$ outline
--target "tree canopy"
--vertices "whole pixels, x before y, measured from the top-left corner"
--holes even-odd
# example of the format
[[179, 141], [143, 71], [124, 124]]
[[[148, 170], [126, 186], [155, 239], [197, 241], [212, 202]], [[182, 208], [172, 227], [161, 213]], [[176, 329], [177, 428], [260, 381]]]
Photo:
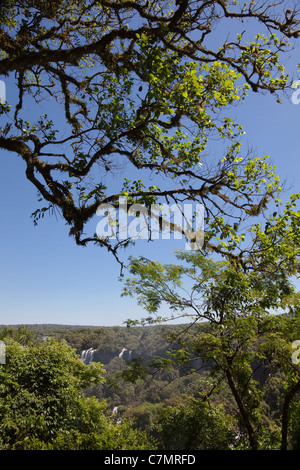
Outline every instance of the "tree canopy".
[[99, 362], [86, 366], [73, 349], [65, 342], [58, 342], [51, 338], [42, 341], [34, 341], [32, 332], [20, 327], [17, 331], [6, 329], [0, 333], [6, 344], [6, 364], [0, 370], [1, 383], [0, 394], [1, 437], [0, 442], [0, 450], [95, 450], [152, 449], [154, 444], [149, 442], [144, 434], [132, 428], [129, 422], [125, 420], [117, 425], [106, 411], [106, 403], [93, 397], [86, 398], [84, 391], [88, 386], [103, 383], [105, 370]]
[[[131, 260], [131, 277], [127, 279], [124, 289], [124, 295], [134, 295], [149, 314], [141, 323], [155, 323], [180, 318], [182, 323], [181, 329], [170, 333], [169, 347], [165, 356], [147, 361], [143, 360], [133, 361], [123, 375], [126, 380], [132, 380], [156, 370], [189, 364], [193, 361], [200, 360], [200, 367], [208, 367], [210, 377], [195, 403], [203, 413], [206, 401], [210, 403], [225, 382], [236, 404], [236, 414], [239, 424], [235, 424], [241, 447], [254, 450], [272, 448], [287, 450], [294, 437], [297, 443], [299, 408], [296, 398], [300, 388], [299, 360], [295, 358], [300, 351], [293, 352], [299, 345], [299, 298], [288, 276], [273, 270], [263, 272], [256, 270], [243, 271], [240, 266], [233, 265], [229, 262], [210, 259], [199, 252], [192, 253], [178, 252], [178, 264], [164, 264], [143, 258]], [[276, 404], [277, 418], [274, 423], [266, 421], [266, 391], [264, 375], [270, 380], [281, 372], [281, 391]], [[184, 410], [177, 407], [166, 412], [166, 427], [161, 432], [166, 434], [167, 443], [170, 438], [168, 420], [175, 422], [178, 417], [184, 427], [180, 414]], [[186, 411], [186, 425], [189, 418], [195, 419], [193, 406]], [[165, 303], [170, 309], [170, 314], [161, 315]], [[188, 444], [190, 430], [188, 425], [184, 438]], [[182, 444], [180, 431], [177, 436]], [[231, 441], [227, 434], [227, 445]], [[136, 323], [130, 319], [129, 324]]]
[[[0, 74], [15, 92], [17, 99], [1, 103], [1, 125], [0, 148], [19, 155], [26, 164], [26, 177], [37, 189], [41, 206], [33, 214], [35, 223], [48, 211], [58, 211], [70, 227], [70, 233], [81, 246], [91, 241], [107, 248], [118, 258], [118, 248], [132, 241], [128, 235], [114, 239], [96, 234], [89, 224], [101, 204], [109, 203], [117, 209], [120, 196], [125, 197], [128, 204], [139, 203], [148, 208], [153, 204], [193, 202], [203, 204], [206, 228], [205, 246], [218, 252], [228, 254], [225, 239], [232, 239], [242, 221], [259, 213], [271, 198], [276, 198], [281, 190], [280, 182], [266, 156], [260, 156], [242, 148], [243, 127], [231, 119], [230, 108], [247, 97], [248, 93], [270, 92], [276, 98], [290, 83], [279, 56], [290, 47], [287, 43], [300, 35], [298, 13], [294, 6], [284, 9], [284, 2], [239, 3], [234, 0], [182, 1], [160, 1], [57, 0], [52, 2], [29, 0], [19, 2], [5, 0], [0, 9]], [[217, 145], [216, 157], [210, 155], [211, 145]], [[247, 26], [259, 30], [257, 34], [248, 34]], [[229, 34], [233, 25], [237, 25], [239, 33]]]
[[[0, 149], [16, 154], [24, 161], [26, 178], [37, 189], [39, 206], [32, 214], [35, 224], [47, 212], [58, 212], [69, 227], [69, 233], [82, 247], [91, 242], [108, 249], [123, 266], [118, 249], [135, 241], [129, 232], [123, 233], [116, 219], [112, 219], [115, 237], [95, 232], [99, 209], [115, 208], [120, 217], [120, 201], [126, 200], [126, 210], [135, 203], [135, 214], [141, 220], [141, 206], [149, 210], [154, 205], [190, 203], [203, 206], [205, 228], [203, 249], [178, 254], [179, 264], [166, 265], [141, 257], [130, 261], [131, 278], [126, 281], [124, 295], [136, 295], [149, 314], [145, 322], [162, 322], [161, 307], [165, 301], [175, 316], [187, 318], [191, 324], [172, 336], [178, 348], [167, 357], [158, 357], [149, 364], [160, 369], [199, 358], [209, 367], [209, 378], [199, 400], [189, 399], [179, 406], [164, 408], [159, 425], [164, 446], [213, 446], [212, 438], [215, 427], [220, 433], [218, 445], [230, 447], [235, 440], [234, 425], [239, 430], [240, 448], [287, 448], [297, 438], [300, 409], [294, 398], [300, 389], [299, 369], [293, 361], [291, 344], [299, 330], [299, 296], [294, 289], [291, 278], [299, 273], [300, 217], [296, 207], [300, 195], [292, 193], [284, 209], [280, 210], [282, 185], [267, 157], [242, 146], [243, 126], [233, 120], [232, 109], [254, 93], [271, 94], [276, 101], [292, 83], [280, 59], [300, 35], [298, 11], [292, 1], [239, 2], [235, 0], [137, 0], [56, 0], [52, 2], [29, 0], [17, 1], [7, 0], [0, 5], [0, 74], [10, 91], [6, 100], [0, 97]], [[111, 427], [102, 412], [103, 405], [95, 400], [83, 398], [79, 391], [92, 382], [101, 381], [102, 366], [86, 368], [67, 346], [48, 341], [41, 345], [28, 346], [26, 333], [22, 345], [12, 339], [7, 340], [8, 366], [1, 370], [0, 410], [3, 448], [106, 448], [113, 445], [120, 449], [153, 446], [128, 426]], [[255, 377], [253, 365], [257, 360], [272, 373], [280, 371], [284, 378], [279, 421], [266, 426], [264, 392]], [[223, 408], [209, 409], [210, 396], [225, 383], [237, 406], [234, 418], [223, 415]], [[139, 357], [123, 375], [128, 380], [144, 377], [148, 369]], [[186, 230], [171, 217], [167, 222], [170, 229], [187, 236]], [[195, 421], [205, 442], [196, 439], [192, 431]], [[268, 316], [269, 311], [285, 308], [288, 315]], [[200, 332], [189, 327], [205, 320], [205, 328]], [[149, 240], [154, 234], [151, 224], [147, 227]], [[28, 428], [33, 429], [35, 435], [27, 440]], [[161, 230], [166, 221], [158, 215]], [[177, 429], [185, 431], [184, 440]]]

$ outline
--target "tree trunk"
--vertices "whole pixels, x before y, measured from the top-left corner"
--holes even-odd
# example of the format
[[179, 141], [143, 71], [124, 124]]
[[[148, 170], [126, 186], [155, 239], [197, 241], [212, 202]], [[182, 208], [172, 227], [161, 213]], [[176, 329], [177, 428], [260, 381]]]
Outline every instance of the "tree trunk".
[[243, 420], [248, 433], [248, 436], [250, 444], [252, 450], [258, 450], [258, 444], [256, 436], [253, 428], [250, 421], [248, 413], [241, 398], [233, 380], [233, 378], [229, 370], [225, 371], [229, 386], [232, 392], [237, 404]]
[[283, 405], [282, 416], [282, 422], [281, 437], [282, 435], [281, 442], [281, 450], [287, 450], [287, 444], [288, 428], [288, 424], [289, 416], [288, 418], [289, 411], [289, 407], [290, 403], [294, 396], [299, 390], [300, 392], [300, 380], [299, 380], [286, 395], [285, 398]]

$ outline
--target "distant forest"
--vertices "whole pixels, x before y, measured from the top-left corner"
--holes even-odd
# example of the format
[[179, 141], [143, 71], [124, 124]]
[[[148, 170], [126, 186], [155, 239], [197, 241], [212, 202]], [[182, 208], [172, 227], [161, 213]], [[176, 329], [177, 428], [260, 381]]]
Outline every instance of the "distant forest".
[[[10, 331], [13, 337], [21, 329], [27, 330], [40, 342], [52, 337], [56, 342], [65, 342], [75, 350], [78, 356], [83, 358], [84, 351], [93, 350], [92, 360], [103, 364], [105, 371], [105, 382], [94, 386], [87, 387], [84, 392], [86, 397], [96, 397], [100, 401], [105, 400], [107, 404], [107, 413], [112, 415], [116, 424], [122, 420], [130, 420], [134, 427], [145, 432], [154, 438], [158, 437], [158, 422], [162, 409], [175, 406], [179, 403], [183, 404], [187, 399], [196, 399], [201, 393], [205, 386], [203, 380], [208, 370], [197, 358], [177, 367], [173, 364], [160, 370], [150, 367], [143, 379], [123, 376], [130, 363], [129, 358], [132, 362], [142, 360], [145, 364], [155, 362], [155, 358], [167, 358], [167, 352], [176, 349], [176, 343], [169, 337], [182, 330], [183, 325], [162, 325], [130, 327], [131, 328], [117, 326], [109, 327], [40, 324], [0, 326], [0, 334], [6, 334]], [[167, 448], [184, 448], [184, 443], [168, 443]], [[194, 426], [190, 431], [194, 433]], [[220, 400], [224, 398], [223, 394]]]
[[[205, 324], [195, 325], [165, 325], [128, 327], [110, 327], [51, 325], [17, 325], [0, 327], [0, 336], [6, 338], [10, 336], [21, 343], [29, 340], [41, 345], [51, 339], [60, 344], [66, 344], [73, 349], [88, 369], [92, 363], [101, 363], [105, 370], [103, 383], [90, 383], [84, 389], [84, 396], [106, 404], [105, 414], [117, 426], [121, 423], [129, 422], [132, 429], [142, 433], [159, 448], [168, 450], [213, 449], [248, 449], [247, 438], [243, 431], [234, 397], [225, 381], [207, 392], [214, 380], [209, 365], [194, 355], [188, 355], [181, 361], [175, 360], [180, 352], [180, 341], [176, 341], [185, 334], [201, 336], [201, 331], [205, 333]], [[276, 434], [276, 424], [280, 415], [280, 396], [283, 388], [282, 373], [279, 369], [274, 374], [270, 374], [269, 368], [259, 361], [253, 364], [253, 372], [258, 388], [264, 391], [264, 408], [262, 414], [269, 442], [264, 448], [272, 448], [272, 433]], [[297, 428], [294, 433], [293, 448], [297, 448]]]

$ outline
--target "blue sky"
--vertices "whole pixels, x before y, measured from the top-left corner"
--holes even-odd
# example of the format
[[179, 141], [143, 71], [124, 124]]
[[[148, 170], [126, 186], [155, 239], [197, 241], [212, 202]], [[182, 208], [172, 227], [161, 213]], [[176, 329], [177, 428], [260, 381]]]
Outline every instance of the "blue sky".
[[[122, 285], [119, 281], [119, 266], [108, 252], [93, 245], [83, 248], [76, 246], [74, 240], [68, 236], [68, 228], [60, 218], [46, 216], [36, 228], [30, 216], [37, 207], [37, 197], [35, 188], [26, 179], [24, 173], [25, 165], [17, 155], [1, 151], [0, 194], [0, 258], [1, 262], [0, 279], [0, 324], [18, 324], [49, 323], [79, 325], [96, 325], [101, 326], [122, 325], [127, 318], [139, 318], [145, 315], [134, 299], [121, 297]], [[259, 155], [268, 154], [275, 165], [281, 180], [287, 179], [288, 184], [293, 185], [290, 192], [298, 192], [300, 184], [299, 134], [300, 126], [300, 105], [293, 104], [291, 100], [292, 91], [280, 104], [271, 96], [251, 93], [242, 105], [230, 112], [231, 117], [236, 117], [246, 132], [244, 145], [255, 149]], [[141, 239], [134, 249], [129, 250], [124, 254], [144, 255], [165, 262], [171, 259], [171, 251], [184, 248], [184, 240], [172, 241], [161, 240], [150, 244]], [[297, 65], [300, 61], [299, 46], [285, 58], [285, 64], [289, 72], [298, 79]], [[12, 91], [8, 85], [6, 90], [8, 103], [13, 100]]]

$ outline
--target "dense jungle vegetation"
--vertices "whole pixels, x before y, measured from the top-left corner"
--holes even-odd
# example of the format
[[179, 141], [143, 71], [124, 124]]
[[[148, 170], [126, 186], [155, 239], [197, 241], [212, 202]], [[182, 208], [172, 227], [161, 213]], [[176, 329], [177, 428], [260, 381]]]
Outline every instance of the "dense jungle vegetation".
[[[92, 327], [53, 325], [1, 326], [1, 337], [6, 345], [6, 364], [0, 367], [1, 381], [0, 410], [1, 422], [1, 449], [155, 449], [174, 450], [247, 449], [251, 447], [244, 420], [233, 392], [225, 379], [220, 380], [220, 375], [207, 358], [195, 361], [195, 351], [176, 362], [174, 358], [182, 346], [183, 336], [205, 338], [207, 326], [203, 324], [186, 329], [187, 325], [131, 327]], [[298, 322], [293, 318], [273, 317], [272, 331], [278, 347], [272, 346], [260, 335], [251, 346], [255, 359], [251, 364], [251, 373], [246, 376], [245, 365], [240, 361], [238, 373], [244, 385], [242, 398], [251, 408], [250, 417], [261, 449], [280, 449], [281, 444], [283, 408], [293, 389], [292, 360], [282, 352], [292, 351], [282, 335], [289, 331], [292, 339]], [[288, 449], [299, 449], [299, 419], [300, 407], [296, 394], [291, 401], [288, 425]], [[144, 364], [143, 376], [131, 372], [135, 369], [120, 354], [124, 348], [132, 352], [132, 363]], [[95, 348], [94, 362], [86, 365], [80, 358], [83, 350]], [[168, 363], [168, 351], [172, 353], [172, 366]], [[158, 359], [167, 361], [162, 365]], [[105, 363], [97, 362], [102, 358]]]
[[[299, 9], [294, 1], [180, 0], [54, 0], [7, 0], [0, 2], [0, 54], [1, 94], [8, 83], [12, 95], [0, 97], [0, 151], [13, 155], [24, 167], [24, 181], [37, 192], [37, 206], [33, 206], [32, 219], [36, 226], [46, 214], [60, 215], [72, 240], [81, 247], [91, 245], [110, 254], [125, 280], [123, 295], [135, 296], [149, 315], [143, 320], [128, 319], [127, 326], [106, 328], [52, 325], [2, 326], [0, 338], [5, 349], [5, 364], [0, 364], [0, 448], [4, 450], [116, 449], [211, 450], [300, 449], [300, 375], [298, 353], [300, 333], [300, 298], [293, 281], [300, 276], [300, 194], [288, 193], [268, 155], [252, 148], [256, 138], [245, 147], [243, 120], [236, 110], [258, 95], [265, 95], [279, 105], [295, 85], [285, 65], [300, 35]], [[149, 243], [166, 231], [185, 240], [187, 248], [169, 265], [140, 256], [125, 258], [142, 232]], [[189, 203], [190, 214], [180, 221], [170, 215], [170, 204], [180, 208]], [[171, 319], [180, 319], [181, 324], [166, 327], [161, 307], [164, 302], [171, 310]], [[12, 192], [22, 198], [22, 189], [12, 172], [7, 199]], [[78, 279], [90, 276], [78, 266]], [[122, 215], [135, 218], [124, 227]], [[152, 206], [164, 209], [152, 215]], [[31, 290], [35, 300], [34, 272]], [[18, 227], [17, 244], [22, 233]], [[250, 118], [256, 119], [257, 107]]]

